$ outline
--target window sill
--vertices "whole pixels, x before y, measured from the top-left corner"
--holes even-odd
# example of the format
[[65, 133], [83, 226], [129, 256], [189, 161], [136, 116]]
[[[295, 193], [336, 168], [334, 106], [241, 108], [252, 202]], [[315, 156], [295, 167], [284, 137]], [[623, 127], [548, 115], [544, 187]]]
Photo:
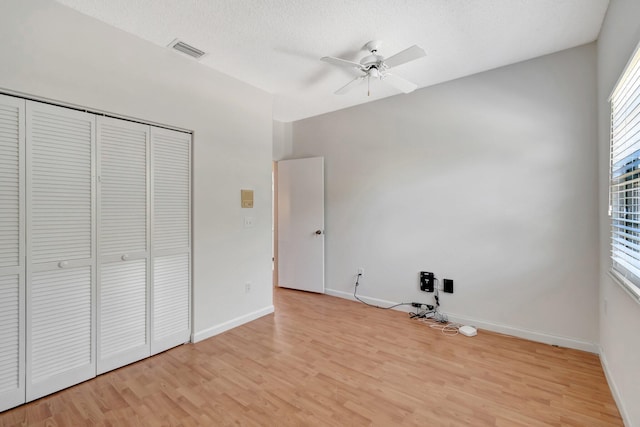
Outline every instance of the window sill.
[[616, 283], [637, 303], [640, 304], [640, 290], [629, 281], [617, 272], [613, 270], [609, 270], [608, 274], [613, 280]]

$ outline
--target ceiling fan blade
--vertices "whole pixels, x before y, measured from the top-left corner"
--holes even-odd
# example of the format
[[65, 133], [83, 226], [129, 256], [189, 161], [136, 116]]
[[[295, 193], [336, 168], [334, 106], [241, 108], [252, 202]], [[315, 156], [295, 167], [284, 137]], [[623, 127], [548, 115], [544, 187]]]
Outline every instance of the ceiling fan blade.
[[352, 89], [360, 83], [367, 76], [358, 76], [345, 85], [336, 91], [334, 93], [338, 95], [341, 95], [346, 93]]
[[420, 58], [426, 55], [425, 51], [417, 45], [414, 45], [384, 60], [384, 64], [389, 68], [395, 67], [403, 64]]
[[383, 81], [387, 83], [405, 93], [409, 93], [413, 91], [417, 88], [417, 85], [405, 79], [395, 75], [389, 74], [385, 74], [382, 78]]
[[334, 57], [327, 56], [321, 58], [322, 61], [335, 65], [345, 67], [351, 67], [355, 68], [362, 69], [362, 65], [359, 63], [338, 58]]

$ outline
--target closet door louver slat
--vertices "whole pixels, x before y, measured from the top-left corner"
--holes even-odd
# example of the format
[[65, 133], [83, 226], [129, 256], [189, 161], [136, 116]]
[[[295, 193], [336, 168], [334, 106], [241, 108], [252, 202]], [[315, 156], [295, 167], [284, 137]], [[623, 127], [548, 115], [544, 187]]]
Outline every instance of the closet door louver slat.
[[180, 132], [157, 128], [151, 128], [152, 178], [152, 283], [152, 332], [151, 353], [155, 354], [188, 341], [190, 334], [190, 196], [190, 183], [191, 135]]
[[175, 335], [179, 335], [189, 328], [189, 254], [185, 253], [177, 255], [157, 257], [154, 258], [154, 337], [156, 341]]
[[150, 355], [149, 324], [149, 251], [150, 217], [149, 152], [149, 126], [99, 116], [97, 124], [98, 164], [98, 270], [98, 353], [97, 372], [102, 373], [135, 361]]
[[25, 402], [25, 293], [24, 288], [25, 280], [24, 203], [25, 199], [24, 164], [25, 114], [25, 100], [0, 95], [0, 412]]
[[35, 102], [26, 101], [27, 195], [27, 287], [26, 397], [29, 401], [93, 377], [96, 373], [95, 352], [95, 194], [93, 181], [95, 158], [95, 117], [90, 114]]
[[31, 300], [32, 310], [30, 331], [31, 337], [31, 374], [32, 382], [36, 384], [45, 381], [50, 377], [62, 374], [66, 375], [71, 370], [91, 364], [91, 346], [86, 344], [91, 341], [91, 266], [87, 266], [80, 268], [37, 272], [31, 275]]

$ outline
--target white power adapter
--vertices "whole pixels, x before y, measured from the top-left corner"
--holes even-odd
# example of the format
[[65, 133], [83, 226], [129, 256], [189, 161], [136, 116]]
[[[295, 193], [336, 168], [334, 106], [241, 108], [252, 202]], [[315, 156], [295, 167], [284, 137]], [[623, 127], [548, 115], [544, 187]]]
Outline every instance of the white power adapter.
[[477, 329], [474, 327], [469, 325], [466, 325], [462, 326], [458, 329], [459, 333], [468, 337], [472, 337], [477, 335]]

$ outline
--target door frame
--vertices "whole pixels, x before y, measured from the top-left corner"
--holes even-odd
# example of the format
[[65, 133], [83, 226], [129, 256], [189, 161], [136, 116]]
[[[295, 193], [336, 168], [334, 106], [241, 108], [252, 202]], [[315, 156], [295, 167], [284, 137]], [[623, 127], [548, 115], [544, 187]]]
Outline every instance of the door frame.
[[272, 286], [276, 289], [278, 286], [278, 210], [278, 161], [272, 161]]

